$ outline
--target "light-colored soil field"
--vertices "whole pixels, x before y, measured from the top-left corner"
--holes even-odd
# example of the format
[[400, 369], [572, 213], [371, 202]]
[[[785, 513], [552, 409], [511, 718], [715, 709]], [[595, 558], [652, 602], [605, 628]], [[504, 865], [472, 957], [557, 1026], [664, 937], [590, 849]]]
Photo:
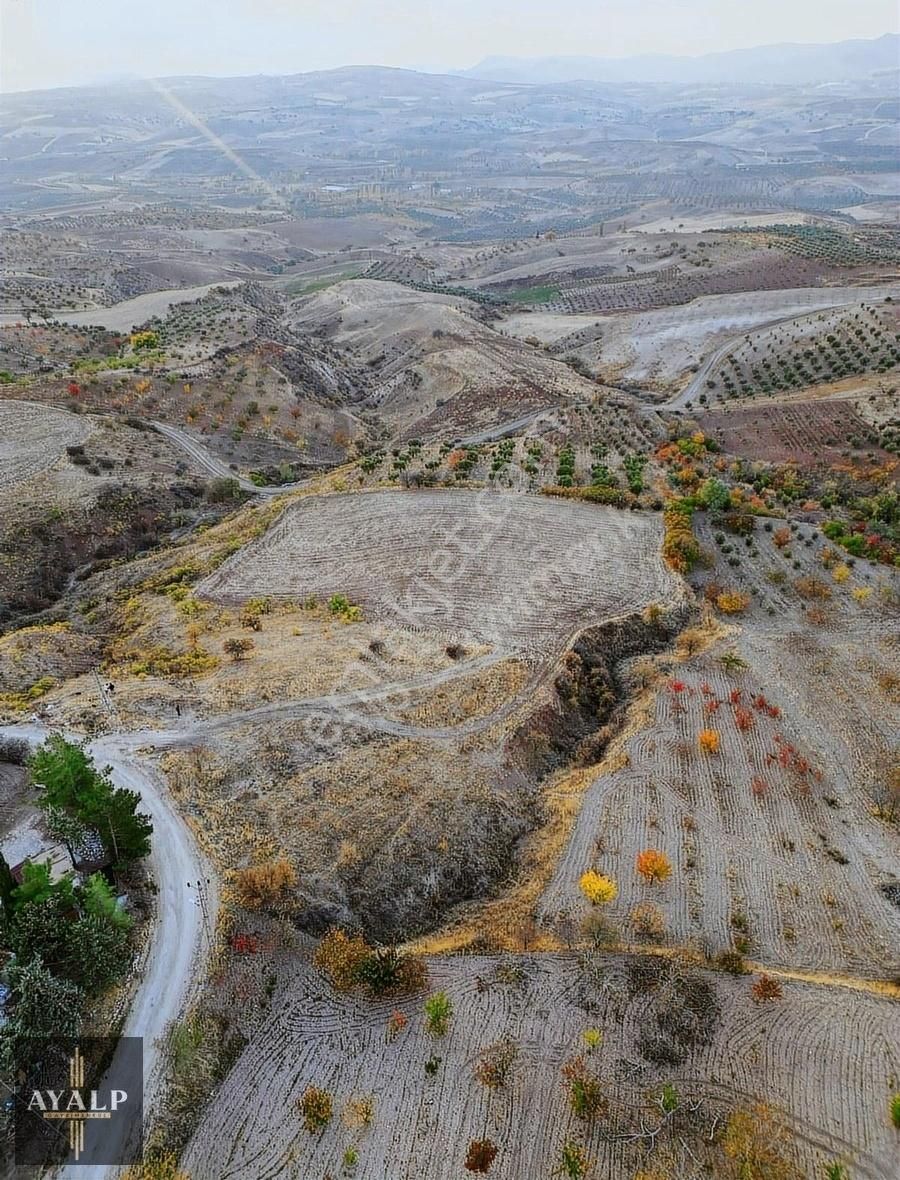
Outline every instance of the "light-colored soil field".
[[[575, 955], [519, 956], [504, 961], [473, 957], [431, 962], [431, 987], [445, 989], [455, 1007], [447, 1036], [435, 1038], [424, 1029], [420, 1000], [372, 1004], [334, 997], [293, 955], [284, 958], [271, 1008], [212, 1104], [208, 1107], [184, 1162], [195, 1180], [261, 1180], [278, 1175], [312, 1178], [342, 1175], [341, 1158], [347, 1145], [357, 1146], [360, 1180], [445, 1180], [462, 1175], [469, 1140], [489, 1138], [500, 1148], [490, 1174], [502, 1180], [539, 1180], [555, 1173], [566, 1138], [584, 1144], [596, 1180], [621, 1180], [653, 1166], [637, 1136], [659, 1122], [656, 1100], [664, 1083], [674, 1081], [683, 1101], [700, 1103], [691, 1132], [660, 1136], [659, 1157], [674, 1151], [672, 1176], [700, 1175], [700, 1160], [684, 1151], [706, 1153], [711, 1175], [724, 1175], [724, 1157], [701, 1140], [724, 1109], [762, 1098], [798, 1132], [801, 1175], [817, 1178], [828, 1160], [845, 1157], [860, 1180], [885, 1180], [893, 1174], [896, 1142], [885, 1111], [888, 1087], [900, 1068], [896, 1036], [896, 1003], [874, 996], [799, 984], [785, 984], [783, 1000], [764, 1006], [750, 1002], [750, 980], [703, 974], [687, 978], [689, 1021], [697, 1028], [696, 1043], [667, 1066], [651, 1065], [641, 1052], [652, 1040], [655, 1021], [679, 988], [668, 964], [657, 961], [645, 983], [627, 960], [601, 956], [584, 974]], [[592, 1026], [604, 1033], [601, 1047], [588, 1054], [589, 1065], [603, 1078], [611, 1109], [590, 1123], [572, 1116], [560, 1071], [565, 1061], [584, 1050], [583, 1033]], [[480, 1053], [506, 1035], [520, 1048], [508, 1084], [492, 1095], [472, 1077]], [[301, 1125], [296, 1103], [309, 1085], [324, 1087], [334, 1094], [335, 1118], [323, 1134], [309, 1135]], [[249, 970], [221, 985], [221, 1001], [245, 1010], [247, 1022], [263, 989]], [[340, 1116], [348, 1102], [365, 1095], [375, 1100], [371, 1127], [352, 1130]], [[386, 1022], [394, 1007], [409, 1015], [409, 1025], [392, 1040], [386, 1034]], [[438, 1059], [434, 1077], [424, 1070], [428, 1059]]]
[[[651, 725], [628, 743], [628, 766], [598, 780], [586, 797], [574, 837], [541, 904], [544, 917], [583, 906], [578, 895], [578, 877], [591, 866], [617, 879], [621, 891], [610, 916], [626, 930], [633, 908], [649, 901], [660, 908], [670, 938], [679, 945], [692, 942], [714, 955], [729, 947], [740, 932], [750, 937], [750, 955], [766, 963], [882, 976], [900, 968], [900, 913], [879, 888], [893, 879], [898, 862], [898, 837], [871, 815], [871, 801], [846, 780], [841, 767], [804, 744], [789, 713], [775, 721], [751, 703], [765, 687], [752, 676], [729, 677], [710, 659], [678, 673], [682, 691], [662, 690]], [[663, 886], [647, 886], [634, 870], [637, 853], [648, 846], [666, 852], [674, 865], [673, 879]], [[720, 753], [706, 756], [697, 745], [699, 733], [713, 728], [720, 736]], [[780, 686], [765, 699], [782, 707], [787, 700]], [[749, 731], [741, 732], [735, 720], [749, 714]], [[804, 758], [813, 768], [805, 774], [796, 770]], [[735, 706], [728, 699], [734, 691], [742, 695]]]
[[435, 629], [494, 644], [504, 650], [547, 649], [586, 625], [670, 598], [676, 585], [659, 557], [660, 528], [656, 516], [619, 512], [597, 506], [493, 493], [421, 491], [367, 493], [345, 497], [307, 498], [290, 507], [268, 533], [228, 561], [198, 587], [198, 595], [227, 603], [267, 594], [298, 599], [342, 593], [362, 604], [370, 617], [417, 629]]
[[610, 379], [616, 376], [666, 389], [679, 380], [723, 339], [764, 324], [809, 313], [819, 309], [883, 300], [888, 294], [897, 299], [900, 289], [890, 285], [883, 287], [852, 287], [749, 292], [738, 295], [708, 296], [683, 306], [600, 319], [600, 339], [582, 347], [569, 347], [561, 328], [570, 323], [572, 332], [598, 323], [598, 317], [579, 317], [574, 323], [570, 317], [539, 312], [530, 315], [518, 314], [503, 321], [504, 329], [525, 338], [530, 335], [553, 343], [555, 350], [566, 355], [571, 351]]
[[[886, 978], [900, 968], [900, 911], [883, 890], [898, 879], [900, 832], [875, 813], [897, 751], [898, 709], [891, 677], [896, 658], [896, 580], [890, 571], [859, 560], [846, 583], [835, 582], [820, 561], [828, 542], [801, 529], [786, 558], [765, 532], [755, 538], [758, 555], [704, 575], [751, 593], [753, 605], [733, 637], [676, 669], [662, 685], [648, 724], [628, 741], [625, 765], [596, 779], [585, 798], [572, 838], [540, 906], [545, 922], [568, 910], [584, 911], [577, 878], [590, 866], [612, 875], [621, 885], [615, 908], [616, 924], [627, 930], [633, 907], [648, 900], [661, 908], [668, 938], [717, 954], [741, 934], [749, 938], [749, 956], [771, 963]], [[671, 881], [653, 890], [634, 871], [637, 852], [646, 847], [663, 849], [675, 866]], [[822, 585], [815, 612], [800, 594], [801, 578], [816, 578]], [[726, 673], [717, 657], [731, 648], [748, 664], [745, 671]], [[708, 755], [700, 748], [699, 733], [708, 729], [719, 735], [719, 751]], [[700, 536], [710, 555], [716, 555], [711, 529]], [[869, 596], [858, 603], [854, 590]]]
[[21, 401], [0, 401], [0, 488], [5, 488], [53, 467], [60, 459], [66, 446], [81, 444], [92, 433], [93, 423], [89, 420], [52, 407]]

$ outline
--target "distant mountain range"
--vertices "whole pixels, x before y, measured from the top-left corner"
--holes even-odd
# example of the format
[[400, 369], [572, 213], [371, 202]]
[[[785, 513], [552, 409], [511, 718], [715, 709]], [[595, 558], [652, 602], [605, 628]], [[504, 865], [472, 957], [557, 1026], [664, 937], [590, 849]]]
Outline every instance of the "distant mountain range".
[[620, 59], [582, 56], [549, 57], [532, 59], [497, 56], [488, 57], [471, 69], [458, 72], [463, 76], [494, 81], [549, 84], [579, 80], [619, 83], [750, 84], [810, 84], [860, 79], [880, 71], [900, 69], [900, 34], [887, 34], [873, 40], [851, 40], [829, 44], [780, 44], [696, 56], [646, 55]]

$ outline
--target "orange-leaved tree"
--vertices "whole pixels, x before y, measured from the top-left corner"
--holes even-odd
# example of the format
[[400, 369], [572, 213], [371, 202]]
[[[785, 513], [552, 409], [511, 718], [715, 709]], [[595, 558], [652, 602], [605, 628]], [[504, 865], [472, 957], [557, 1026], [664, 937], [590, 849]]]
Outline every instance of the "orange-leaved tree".
[[711, 729], [703, 729], [698, 736], [698, 744], [703, 752], [709, 754], [715, 754], [719, 752], [720, 746], [720, 736], [717, 730]]
[[652, 884], [664, 882], [671, 876], [672, 872], [671, 862], [665, 853], [656, 849], [646, 849], [637, 854], [636, 867], [638, 873], [647, 881]]

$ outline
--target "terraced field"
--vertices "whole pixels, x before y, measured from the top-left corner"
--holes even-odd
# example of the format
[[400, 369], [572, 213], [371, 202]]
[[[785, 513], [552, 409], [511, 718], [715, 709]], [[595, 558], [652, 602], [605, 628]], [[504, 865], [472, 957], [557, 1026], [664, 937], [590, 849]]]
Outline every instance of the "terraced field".
[[65, 447], [82, 443], [92, 432], [91, 422], [59, 409], [28, 402], [8, 400], [0, 402], [0, 488], [10, 487], [20, 481], [52, 467], [64, 452]]
[[265, 595], [283, 598], [345, 594], [372, 616], [416, 629], [434, 629], [518, 651], [546, 650], [578, 628], [672, 597], [676, 584], [659, 557], [660, 527], [656, 515], [620, 512], [591, 505], [496, 493], [420, 491], [306, 498], [291, 506], [261, 539], [242, 549], [199, 587], [200, 594], [227, 603]]

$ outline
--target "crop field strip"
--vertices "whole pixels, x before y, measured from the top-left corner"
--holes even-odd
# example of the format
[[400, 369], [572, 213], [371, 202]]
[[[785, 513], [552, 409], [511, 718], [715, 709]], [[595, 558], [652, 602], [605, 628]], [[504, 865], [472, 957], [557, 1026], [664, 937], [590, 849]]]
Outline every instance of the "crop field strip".
[[522, 652], [545, 650], [581, 627], [670, 598], [675, 584], [659, 557], [660, 525], [655, 516], [522, 496], [462, 491], [423, 491], [415, 492], [377, 492], [305, 499], [289, 508], [267, 534], [230, 559], [198, 588], [201, 595], [227, 603], [266, 594], [281, 598], [345, 594], [373, 617], [415, 628], [435, 629]]

